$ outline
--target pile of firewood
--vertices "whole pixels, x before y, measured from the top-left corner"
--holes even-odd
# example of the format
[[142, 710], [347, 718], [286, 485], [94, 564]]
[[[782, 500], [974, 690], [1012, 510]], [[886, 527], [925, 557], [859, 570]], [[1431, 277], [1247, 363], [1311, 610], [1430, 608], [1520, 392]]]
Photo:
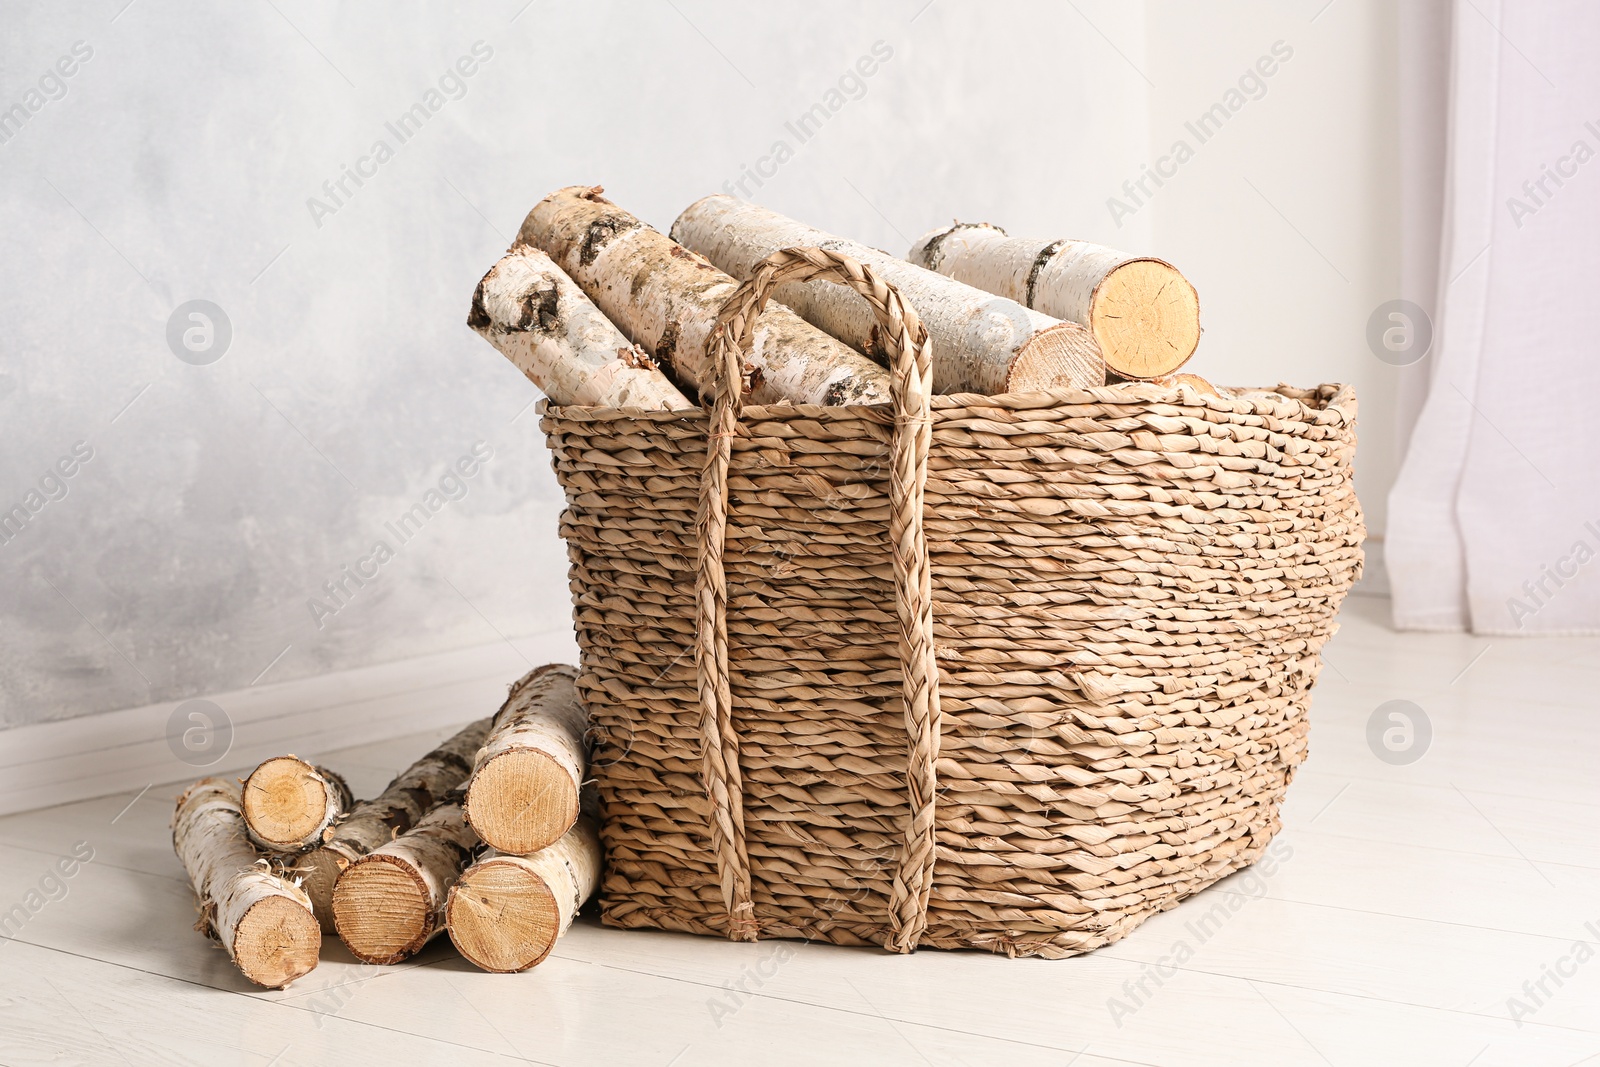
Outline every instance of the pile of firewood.
[[[684, 409], [709, 398], [708, 346], [718, 311], [732, 292], [771, 254], [788, 247], [818, 247], [856, 258], [897, 289], [925, 324], [932, 341], [934, 391], [991, 394], [1145, 381], [1217, 393], [1203, 378], [1173, 374], [1194, 352], [1200, 337], [1198, 297], [1189, 282], [1171, 264], [1078, 241], [1018, 238], [988, 224], [956, 224], [922, 236], [903, 259], [724, 195], [708, 196], [685, 209], [666, 236], [604, 198], [599, 187], [567, 187], [532, 208], [509, 252], [481, 279], [467, 323], [510, 359], [557, 405], [576, 404], [621, 408]], [[877, 325], [865, 301], [847, 289], [821, 280], [782, 284], [758, 320], [744, 370], [744, 401], [753, 404], [874, 404], [891, 399]]]
[[201, 903], [198, 929], [215, 937], [247, 978], [263, 986], [279, 988], [316, 967], [323, 932], [336, 933], [355, 956], [368, 963], [393, 964], [414, 954], [445, 929], [462, 956], [487, 971], [522, 971], [542, 961], [598, 884], [602, 851], [595, 821], [579, 809], [587, 763], [585, 715], [575, 693], [575, 668], [548, 664], [518, 680], [497, 715], [472, 723], [404, 770], [376, 798], [355, 802], [341, 775], [286, 754], [261, 763], [241, 784], [214, 776], [193, 784], [179, 800], [173, 822], [173, 844]]

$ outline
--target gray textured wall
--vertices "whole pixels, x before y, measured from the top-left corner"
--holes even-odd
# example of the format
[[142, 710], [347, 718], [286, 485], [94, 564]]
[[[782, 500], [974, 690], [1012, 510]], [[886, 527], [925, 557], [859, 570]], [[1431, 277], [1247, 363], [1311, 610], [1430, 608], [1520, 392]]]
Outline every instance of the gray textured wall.
[[[535, 389], [463, 326], [470, 293], [534, 201], [557, 186], [590, 181], [664, 230], [681, 207], [758, 164], [772, 175], [744, 190], [767, 204], [894, 250], [950, 216], [1002, 218], [1018, 231], [1077, 222], [1081, 237], [1146, 245], [1149, 220], [1115, 232], [1102, 201], [1146, 155], [1143, 14], [1137, 5], [966, 5], [951, 0], [751, 7], [691, 0], [629, 3], [339, 4], [262, 0], [222, 5], [107, 1], [0, 8], [0, 510], [15, 514], [0, 551], [0, 725], [68, 717], [395, 659], [569, 624], [564, 553], [554, 531], [560, 502], [531, 410]], [[232, 326], [226, 352], [186, 350], [187, 301], [216, 304]], [[405, 544], [386, 526], [420, 501], [439, 505]], [[377, 573], [341, 604], [322, 591], [349, 567]], [[821, 130], [802, 143], [784, 124], [821, 102], [830, 112]], [[850, 72], [879, 40], [894, 52], [868, 79]], [[404, 141], [387, 127], [420, 102], [427, 120]], [[368, 174], [330, 192], [349, 166]], [[793, 158], [761, 164], [784, 140]], [[371, 553], [379, 540], [394, 553], [379, 566]]]

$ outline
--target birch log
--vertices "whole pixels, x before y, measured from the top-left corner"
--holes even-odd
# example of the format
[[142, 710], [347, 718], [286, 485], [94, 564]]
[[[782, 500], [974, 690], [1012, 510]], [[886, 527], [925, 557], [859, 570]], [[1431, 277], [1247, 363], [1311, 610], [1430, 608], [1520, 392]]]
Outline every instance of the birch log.
[[481, 280], [474, 294], [467, 324], [501, 352], [555, 403], [652, 410], [689, 408], [693, 406], [643, 351], [629, 341], [546, 254], [534, 248], [519, 247], [506, 254]]
[[1219, 390], [1206, 379], [1201, 376], [1189, 373], [1181, 373], [1153, 380], [1158, 384], [1173, 387], [1187, 386], [1204, 395], [1221, 396]]
[[352, 863], [338, 878], [332, 903], [337, 933], [353, 954], [366, 963], [394, 964], [416, 953], [443, 928], [444, 908], [449, 892], [480, 842], [466, 821], [456, 793], [436, 805], [410, 829]]
[[[738, 285], [732, 278], [602, 197], [600, 188], [572, 187], [556, 191], [533, 208], [522, 225], [516, 242], [543, 249], [626, 335], [646, 350], [685, 389], [704, 394], [708, 387], [707, 344], [718, 311]], [[889, 375], [882, 367], [807, 323], [786, 308], [771, 303], [758, 319], [747, 364], [746, 403], [760, 404], [787, 402], [829, 405], [889, 403]]]
[[201, 917], [197, 925], [220, 943], [245, 977], [258, 985], [279, 989], [316, 967], [321, 942], [320, 931], [306, 894], [271, 869], [266, 858], [250, 843], [245, 831], [239, 786], [225, 779], [212, 777], [196, 782], [179, 798], [173, 820], [173, 844], [201, 904]]
[[260, 848], [273, 853], [297, 853], [322, 844], [324, 834], [351, 806], [352, 796], [344, 779], [333, 771], [311, 764], [290, 754], [263, 761], [243, 782], [242, 811], [249, 837]]
[[483, 970], [494, 972], [524, 971], [543, 961], [598, 885], [602, 862], [601, 844], [594, 821], [585, 815], [556, 843], [531, 856], [513, 856], [490, 852], [466, 870], [449, 893], [446, 912], [449, 935], [462, 956]]
[[575, 688], [576, 668], [553, 663], [533, 670], [513, 686], [478, 756], [466, 790], [464, 806], [469, 823], [485, 843], [502, 852], [522, 855], [550, 846], [569, 830], [579, 816], [580, 792], [588, 759], [584, 737], [588, 722]]
[[[785, 247], [814, 246], [842, 253], [872, 266], [883, 280], [895, 286], [928, 328], [934, 348], [934, 390], [939, 393], [972, 392], [988, 395], [1069, 386], [1087, 387], [1105, 384], [1104, 366], [1089, 332], [1076, 323], [1064, 322], [869, 247], [803, 224], [758, 206], [719, 193], [694, 203], [677, 218], [671, 236], [737, 278], [746, 279], [766, 256]], [[866, 302], [846, 288], [823, 281], [781, 285], [773, 295], [816, 326], [873, 357], [883, 355], [876, 320]]]
[[336, 932], [331, 901], [339, 875], [351, 864], [411, 828], [440, 798], [463, 783], [470, 772], [475, 758], [492, 722], [487, 718], [474, 722], [412, 764], [394, 779], [378, 797], [355, 804], [347, 818], [333, 827], [324, 844], [303, 856], [298, 869], [305, 875], [303, 884], [325, 933]]
[[909, 261], [1049, 315], [1088, 326], [1109, 369], [1122, 377], [1148, 379], [1172, 373], [1192, 356], [1200, 338], [1199, 301], [1193, 286], [1170, 263], [1151, 257], [1137, 257], [1086, 242], [1008, 236], [1003, 229], [986, 224], [957, 224], [925, 234], [910, 248]]

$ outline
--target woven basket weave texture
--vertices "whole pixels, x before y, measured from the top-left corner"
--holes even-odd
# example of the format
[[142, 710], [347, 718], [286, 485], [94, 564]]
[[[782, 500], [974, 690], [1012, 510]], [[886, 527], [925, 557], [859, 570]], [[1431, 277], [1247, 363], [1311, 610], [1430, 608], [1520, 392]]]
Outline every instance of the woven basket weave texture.
[[[1308, 699], [1340, 602], [1361, 572], [1362, 516], [1351, 485], [1356, 402], [1348, 386], [1216, 396], [1146, 384], [997, 397], [919, 394], [917, 357], [928, 349], [913, 312], [859, 264], [812, 249], [777, 254], [728, 304], [728, 352], [778, 280], [824, 276], [856, 286], [898, 338], [897, 407], [746, 407], [723, 390], [715, 411], [653, 412], [542, 406], [542, 424], [568, 504], [562, 520], [582, 663], [578, 686], [592, 719], [607, 868], [601, 891], [604, 922], [741, 938], [792, 937], [851, 944], [980, 948], [1012, 955], [1069, 956], [1115, 941], [1147, 918], [1256, 859], [1279, 828], [1278, 802], [1306, 752]], [[931, 590], [931, 674], [913, 703], [933, 702], [919, 725], [906, 700], [916, 668], [916, 546], [925, 544], [925, 587]], [[723, 536], [708, 581], [708, 524]], [[719, 651], [707, 621], [726, 627]]]

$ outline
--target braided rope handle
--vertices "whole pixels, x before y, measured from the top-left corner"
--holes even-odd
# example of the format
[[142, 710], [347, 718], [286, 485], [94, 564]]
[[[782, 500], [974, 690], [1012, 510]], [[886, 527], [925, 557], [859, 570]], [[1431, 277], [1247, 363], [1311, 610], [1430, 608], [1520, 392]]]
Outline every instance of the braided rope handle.
[[925, 327], [895, 289], [858, 260], [819, 248], [791, 248], [774, 253], [730, 296], [719, 313], [709, 346], [709, 383], [714, 395], [697, 521], [699, 550], [696, 590], [696, 661], [705, 784], [712, 809], [710, 826], [722, 897], [729, 913], [729, 938], [753, 941], [759, 932], [752, 905], [750, 867], [745, 845], [739, 742], [733, 729], [726, 620], [727, 588], [723, 562], [731, 446], [741, 408], [744, 353], [750, 349], [757, 318], [776, 286], [822, 278], [848, 286], [865, 298], [874, 311], [889, 359], [895, 424], [891, 445], [890, 524], [908, 750], [906, 780], [908, 811], [890, 895], [890, 930], [884, 946], [894, 952], [912, 952], [925, 928], [934, 862], [935, 767], [940, 737], [938, 670], [934, 657], [931, 576], [923, 525], [923, 507], [931, 433], [931, 346]]

